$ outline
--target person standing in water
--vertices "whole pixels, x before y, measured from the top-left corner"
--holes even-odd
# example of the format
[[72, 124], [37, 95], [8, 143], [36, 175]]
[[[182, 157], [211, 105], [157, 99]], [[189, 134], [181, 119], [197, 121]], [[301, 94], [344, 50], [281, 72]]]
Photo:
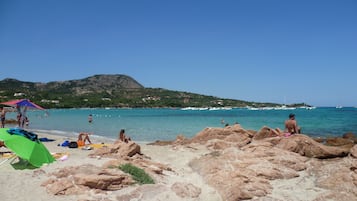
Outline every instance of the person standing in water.
[[93, 118], [92, 114], [89, 114], [88, 118], [88, 122], [91, 123], [93, 122]]

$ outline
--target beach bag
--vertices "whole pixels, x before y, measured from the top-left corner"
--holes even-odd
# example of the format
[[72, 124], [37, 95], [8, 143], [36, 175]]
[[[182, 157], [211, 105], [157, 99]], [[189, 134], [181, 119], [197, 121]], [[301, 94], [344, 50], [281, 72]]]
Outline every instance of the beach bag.
[[71, 141], [69, 144], [69, 148], [78, 148], [78, 145], [76, 141]]
[[70, 143], [69, 142], [67, 139], [66, 141], [64, 141], [61, 145], [61, 146], [66, 147], [68, 147]]

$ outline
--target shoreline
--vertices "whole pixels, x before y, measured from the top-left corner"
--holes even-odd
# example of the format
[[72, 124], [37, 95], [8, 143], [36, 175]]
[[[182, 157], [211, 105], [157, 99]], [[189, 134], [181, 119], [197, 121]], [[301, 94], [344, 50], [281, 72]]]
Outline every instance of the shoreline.
[[[91, 109], [93, 110], [65, 109], [61, 110], [55, 109], [49, 111], [49, 116], [43, 118], [42, 111], [29, 111], [30, 128], [49, 130], [65, 131], [70, 133], [74, 133], [82, 131], [94, 133], [103, 136], [107, 136], [111, 138], [116, 138], [121, 129], [125, 129], [129, 136], [138, 141], [174, 140], [176, 136], [182, 134], [188, 137], [192, 137], [207, 127], [223, 127], [222, 120], [231, 125], [238, 122], [247, 129], [254, 130], [260, 130], [264, 125], [274, 128], [284, 129], [284, 121], [291, 111], [274, 110], [268, 111], [252, 111], [244, 109], [236, 109], [221, 111], [187, 111], [164, 109], [153, 109], [109, 110]], [[354, 125], [353, 119], [357, 118], [355, 110], [350, 108], [336, 109], [332, 107], [330, 108], [318, 108], [314, 110], [296, 110], [296, 114], [299, 126], [301, 126], [304, 133], [312, 137], [337, 137], [349, 132], [353, 132], [357, 129]], [[89, 124], [87, 118], [89, 113], [93, 114], [93, 123]], [[8, 113], [7, 119], [16, 118], [15, 114]], [[17, 125], [7, 125], [7, 127], [15, 126]], [[323, 118], [327, 116], [331, 118]]]
[[[79, 148], [72, 148], [57, 146], [65, 140], [77, 141], [76, 137], [69, 137], [65, 135], [57, 135], [49, 134], [41, 130], [32, 129], [31, 131], [36, 133], [39, 138], [45, 138], [52, 139], [55, 141], [42, 142], [52, 154], [65, 154], [69, 157], [64, 160], [57, 160], [50, 164], [34, 169], [30, 169], [18, 170], [13, 168], [10, 160], [6, 161], [0, 165], [0, 181], [8, 181], [1, 186], [0, 193], [2, 201], [24, 200], [26, 201], [39, 200], [66, 201], [71, 200], [93, 200], [93, 192], [80, 195], [65, 195], [67, 196], [53, 195], [45, 191], [47, 189], [41, 185], [54, 173], [63, 168], [76, 167], [80, 167], [86, 164], [91, 164], [97, 166], [102, 166], [114, 159], [101, 157], [89, 157], [90, 154], [95, 152], [96, 148], [89, 150], [83, 150]], [[203, 186], [200, 200], [211, 201], [220, 201], [221, 199], [216, 190], [206, 184], [199, 175], [191, 170], [187, 165], [188, 161], [199, 155], [207, 153], [205, 149], [195, 151], [195, 154], [190, 150], [178, 149], [172, 146], [162, 146], [148, 145], [143, 142], [137, 142], [141, 148], [141, 152], [147, 157], [151, 158], [154, 161], [174, 167], [176, 171], [165, 171], [163, 176], [156, 178], [158, 185], [172, 185], [178, 182], [188, 182], [193, 183], [201, 187]], [[116, 200], [115, 196], [118, 196], [132, 193], [134, 187], [130, 187], [114, 192], [107, 192], [106, 196], [110, 199]], [[155, 196], [159, 200], [165, 199], [166, 196], [178, 201], [183, 199], [167, 189], [165, 193]], [[99, 138], [92, 136], [91, 141], [95, 144], [112, 144], [115, 139], [103, 138]], [[7, 148], [1, 147], [0, 152], [7, 152]], [[14, 194], [13, 189], [23, 188]], [[1, 161], [7, 160], [7, 157], [0, 157]], [[176, 157], [179, 151], [181, 158]], [[187, 199], [193, 201], [198, 199]]]
[[[44, 185], [51, 177], [55, 182], [63, 179], [54, 177], [54, 175], [62, 174], [72, 169], [81, 169], [89, 165], [93, 168], [102, 168], [108, 164], [119, 164], [111, 157], [90, 156], [100, 148], [86, 150], [58, 146], [63, 140], [71, 140], [76, 141], [76, 136], [69, 137], [65, 135], [52, 135], [43, 130], [30, 130], [38, 134], [39, 138], [47, 138], [56, 140], [43, 143], [51, 153], [68, 155], [66, 159], [56, 161], [40, 168], [18, 170], [11, 165], [9, 160], [0, 165], [0, 180], [7, 182], [0, 187], [1, 201], [24, 200], [41, 200], [64, 201], [84, 200], [93, 201], [105, 199], [109, 201], [120, 200], [140, 200], [144, 201], [159, 200], [215, 201], [243, 199], [259, 201], [268, 200], [312, 201], [319, 200], [351, 200], [351, 196], [341, 197], [340, 192], [352, 192], [355, 187], [346, 189], [339, 189], [340, 187], [344, 188], [357, 180], [357, 160], [350, 156], [325, 160], [303, 156], [281, 148], [285, 146], [293, 146], [289, 141], [304, 142], [306, 147], [312, 145], [317, 147], [300, 148], [301, 150], [312, 151], [327, 147], [303, 135], [295, 135], [291, 137], [272, 137], [241, 144], [250, 138], [251, 133], [238, 125], [225, 128], [206, 128], [186, 143], [188, 139], [178, 137], [175, 141], [161, 145], [153, 143], [134, 142], [140, 146], [141, 155], [132, 158], [126, 157], [119, 159], [120, 163], [126, 162], [141, 164], [149, 170], [154, 170], [155, 174], [150, 173], [155, 180], [155, 184], [141, 185], [131, 185], [119, 190], [111, 191], [85, 190], [81, 191], [76, 194], [57, 195], [51, 194], [48, 186]], [[112, 144], [114, 139], [91, 137], [93, 144]], [[331, 173], [343, 170], [345, 175], [336, 175]], [[253, 134], [257, 137], [263, 136], [264, 132]], [[324, 153], [331, 154], [332, 148], [328, 148]], [[283, 142], [280, 147], [273, 144]], [[0, 152], [9, 151], [2, 147]], [[13, 189], [23, 189], [14, 193]], [[346, 179], [338, 184], [340, 178]], [[1, 162], [7, 158], [1, 157]], [[223, 140], [224, 135], [228, 138]], [[336, 151], [336, 156], [340, 155]]]

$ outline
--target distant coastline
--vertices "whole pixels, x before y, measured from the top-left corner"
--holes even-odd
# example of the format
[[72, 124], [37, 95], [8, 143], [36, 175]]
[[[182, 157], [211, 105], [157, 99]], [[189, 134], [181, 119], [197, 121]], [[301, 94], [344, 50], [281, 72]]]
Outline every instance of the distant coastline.
[[[281, 107], [285, 104], [273, 103], [263, 103], [223, 98], [187, 92], [170, 90], [161, 88], [147, 88], [131, 77], [126, 75], [116, 74], [114, 75], [96, 75], [81, 79], [75, 80], [62, 81], [45, 83], [29, 82], [20, 81], [15, 79], [9, 78], [0, 81], [0, 102], [8, 101], [14, 99], [21, 99], [25, 98], [37, 103], [45, 108], [175, 108], [198, 107], [202, 108], [206, 107], [210, 108], [227, 107]], [[286, 107], [292, 107], [311, 106], [306, 103], [287, 104]], [[17, 91], [14, 93], [13, 89]]]

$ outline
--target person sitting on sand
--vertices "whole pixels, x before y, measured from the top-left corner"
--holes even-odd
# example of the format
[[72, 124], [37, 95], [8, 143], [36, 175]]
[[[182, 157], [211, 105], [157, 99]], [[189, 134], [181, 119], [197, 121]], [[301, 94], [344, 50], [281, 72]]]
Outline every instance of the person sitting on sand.
[[285, 131], [286, 133], [295, 134], [301, 133], [301, 128], [297, 126], [297, 121], [295, 119], [295, 114], [290, 113], [292, 114], [289, 115], [289, 119], [285, 121]]
[[84, 132], [83, 132], [79, 133], [79, 134], [77, 142], [78, 146], [84, 146], [86, 141], [88, 141], [89, 144], [93, 144], [92, 143], [90, 140], [89, 135], [91, 134]]
[[131, 138], [126, 136], [125, 134], [125, 130], [123, 129], [121, 129], [119, 135], [119, 140], [124, 142], [128, 143], [128, 141], [131, 141]]

